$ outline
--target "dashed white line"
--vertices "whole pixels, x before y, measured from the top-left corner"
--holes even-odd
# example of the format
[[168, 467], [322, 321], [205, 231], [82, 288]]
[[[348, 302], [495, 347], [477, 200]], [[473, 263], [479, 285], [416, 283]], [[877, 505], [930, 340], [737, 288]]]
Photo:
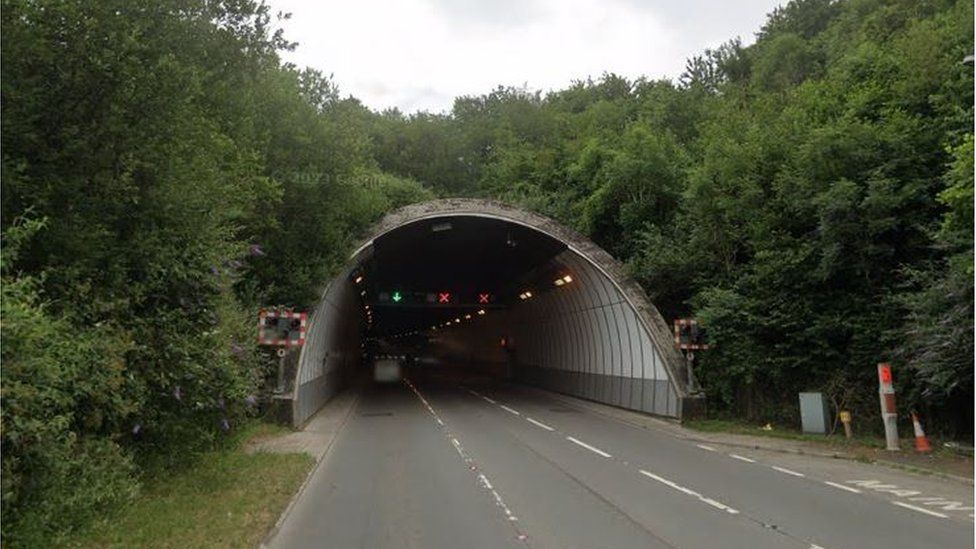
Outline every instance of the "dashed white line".
[[755, 463], [756, 460], [743, 456], [736, 454], [730, 454], [729, 456], [734, 459], [749, 463]]
[[672, 481], [640, 468], [639, 472], [644, 475], [681, 492], [694, 497], [707, 504], [731, 514], [738, 514], [739, 511], [713, 499], [704, 496], [695, 491], [680, 485]]
[[940, 518], [948, 518], [948, 516], [944, 514], [935, 512], [930, 510], [919, 507], [909, 504], [897, 501], [892, 501], [893, 504], [908, 509], [925, 514], [933, 516]]
[[486, 488], [492, 491], [493, 487], [492, 485], [484, 474], [479, 474], [478, 476], [481, 481]]
[[771, 466], [773, 469], [786, 474], [798, 477], [805, 477], [805, 474], [788, 469], [776, 466]]
[[843, 490], [854, 493], [860, 494], [862, 491], [848, 486], [830, 481], [824, 481], [824, 483], [830, 486]]
[[590, 445], [575, 438], [571, 436], [565, 437], [570, 441], [603, 457], [608, 458], [612, 457], [610, 454], [600, 449]]
[[533, 424], [550, 432], [554, 431], [556, 430], [552, 427], [536, 420], [530, 417], [526, 417], [526, 420]]
[[497, 404], [497, 401], [494, 400], [486, 396], [481, 395], [481, 398], [488, 402], [492, 404]]
[[466, 391], [472, 395], [479, 397], [482, 397], [482, 395], [474, 390], [469, 389]]
[[696, 446], [701, 449], [712, 452], [716, 452], [717, 450], [713, 447], [703, 444], [697, 444]]
[[500, 405], [500, 407], [504, 410], [509, 412], [515, 415], [521, 415], [519, 411], [516, 410], [505, 405]]

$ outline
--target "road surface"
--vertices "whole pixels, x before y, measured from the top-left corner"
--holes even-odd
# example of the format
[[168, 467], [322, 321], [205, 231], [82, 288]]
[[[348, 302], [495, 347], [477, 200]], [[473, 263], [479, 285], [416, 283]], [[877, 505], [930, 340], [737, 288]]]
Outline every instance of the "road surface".
[[972, 487], [947, 487], [952, 497], [937, 492], [941, 481], [911, 480], [893, 484], [901, 475], [866, 464], [697, 444], [663, 430], [640, 428], [542, 392], [445, 374], [416, 372], [403, 384], [366, 386], [352, 414], [269, 544], [281, 548], [452, 548], [547, 547], [612, 548], [617, 547], [864, 548], [973, 547]]

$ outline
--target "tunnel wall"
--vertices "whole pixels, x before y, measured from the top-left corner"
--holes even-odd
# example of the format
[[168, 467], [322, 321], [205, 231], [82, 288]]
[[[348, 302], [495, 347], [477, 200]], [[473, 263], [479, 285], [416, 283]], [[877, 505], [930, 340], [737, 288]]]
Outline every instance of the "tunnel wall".
[[301, 426], [331, 398], [345, 386], [361, 357], [362, 326], [355, 287], [349, 280], [350, 269], [348, 268], [333, 279], [324, 292], [320, 302], [310, 318], [306, 342], [300, 353], [294, 379], [291, 408], [293, 413], [290, 422], [295, 428]]
[[[588, 261], [567, 249], [554, 259], [574, 277], [573, 283], [543, 291], [537, 291], [533, 298], [519, 303], [507, 311], [492, 311], [467, 323], [440, 330], [437, 346], [447, 359], [470, 360], [466, 354], [476, 355], [479, 359], [511, 363], [511, 374], [515, 379], [556, 391], [613, 405], [669, 417], [680, 417], [680, 400], [662, 359], [636, 314], [613, 283]], [[508, 351], [500, 345], [502, 337], [506, 339]]]

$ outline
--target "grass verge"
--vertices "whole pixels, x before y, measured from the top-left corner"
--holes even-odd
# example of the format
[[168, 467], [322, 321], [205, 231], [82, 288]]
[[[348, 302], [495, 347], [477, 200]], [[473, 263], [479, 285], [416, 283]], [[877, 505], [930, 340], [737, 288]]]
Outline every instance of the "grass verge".
[[796, 430], [777, 427], [767, 430], [762, 426], [734, 420], [722, 419], [698, 419], [685, 421], [682, 425], [691, 429], [703, 432], [718, 432], [812, 442], [835, 446], [849, 446], [853, 444], [866, 446], [874, 448], [884, 448], [885, 444], [884, 439], [875, 436], [865, 435], [856, 435], [849, 440], [844, 436], [843, 432], [827, 435], [803, 433]]
[[244, 442], [253, 437], [270, 436], [281, 428], [261, 423], [244, 431], [233, 449], [212, 452], [204, 455], [192, 468], [146, 480], [141, 493], [130, 505], [115, 514], [100, 521], [68, 543], [70, 547], [82, 548], [129, 547], [154, 548], [221, 547], [256, 547], [270, 529], [313, 465], [315, 459], [305, 454], [245, 453], [242, 449]]

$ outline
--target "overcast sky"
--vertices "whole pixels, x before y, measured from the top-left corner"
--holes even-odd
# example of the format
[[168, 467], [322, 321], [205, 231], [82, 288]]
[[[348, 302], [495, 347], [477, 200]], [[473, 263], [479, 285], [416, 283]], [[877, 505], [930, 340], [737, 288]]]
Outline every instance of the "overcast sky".
[[688, 57], [738, 36], [749, 45], [770, 11], [783, 0], [325, 0], [268, 0], [273, 11], [291, 12], [292, 20], [280, 22], [289, 40], [300, 43], [295, 51], [284, 53], [285, 60], [332, 74], [343, 95], [353, 95], [375, 110], [394, 106], [407, 113], [423, 110], [437, 112], [450, 110], [455, 96], [484, 94], [501, 84], [546, 91], [566, 87], [571, 81], [613, 72], [632, 78], [640, 76], [678, 78]]

